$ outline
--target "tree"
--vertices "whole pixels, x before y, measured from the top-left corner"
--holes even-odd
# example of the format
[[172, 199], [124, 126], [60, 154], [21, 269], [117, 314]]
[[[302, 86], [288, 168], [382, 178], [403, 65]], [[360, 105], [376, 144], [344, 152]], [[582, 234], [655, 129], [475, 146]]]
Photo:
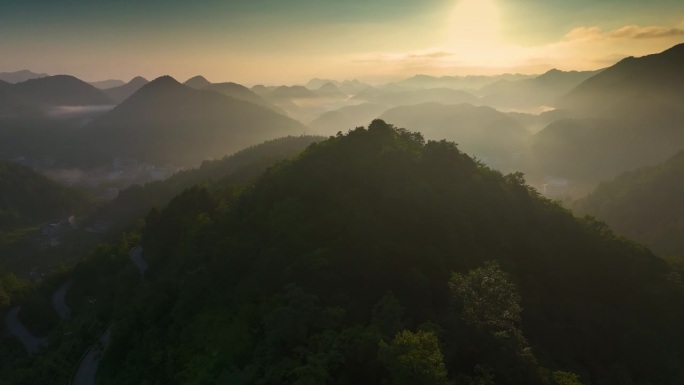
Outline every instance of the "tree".
[[514, 284], [508, 281], [507, 275], [496, 262], [488, 262], [482, 267], [471, 271], [466, 275], [453, 273], [449, 285], [453, 296], [459, 304], [465, 321], [479, 329], [485, 330], [497, 336], [506, 337], [511, 337], [519, 332], [521, 306], [519, 305], [520, 297]]
[[379, 347], [380, 359], [389, 371], [395, 385], [431, 385], [448, 384], [447, 373], [443, 360], [443, 356], [439, 346], [438, 338], [432, 332], [419, 331], [415, 333], [405, 330], [396, 334], [390, 345], [381, 340]]

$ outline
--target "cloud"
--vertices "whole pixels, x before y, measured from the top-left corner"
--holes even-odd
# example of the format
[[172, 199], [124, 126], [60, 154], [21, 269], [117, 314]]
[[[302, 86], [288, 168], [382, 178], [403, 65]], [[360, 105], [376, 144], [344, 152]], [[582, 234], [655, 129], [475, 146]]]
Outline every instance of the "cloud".
[[684, 36], [684, 21], [677, 26], [672, 27], [664, 26], [644, 26], [632, 25], [624, 26], [614, 30], [605, 31], [600, 28], [595, 26], [591, 27], [579, 27], [572, 30], [564, 36], [564, 40], [568, 41], [585, 40], [627, 39], [628, 40], [655, 39], [668, 38]]
[[449, 52], [443, 51], [436, 51], [438, 52], [418, 53], [414, 53], [407, 55], [408, 58], [423, 59], [429, 59], [442, 58], [452, 56], [455, 54]]
[[647, 27], [641, 27], [634, 25], [625, 26], [610, 33], [610, 37], [617, 38], [640, 39], [647, 39], [680, 36], [684, 36], [684, 28], [674, 27], [659, 27], [655, 26]]

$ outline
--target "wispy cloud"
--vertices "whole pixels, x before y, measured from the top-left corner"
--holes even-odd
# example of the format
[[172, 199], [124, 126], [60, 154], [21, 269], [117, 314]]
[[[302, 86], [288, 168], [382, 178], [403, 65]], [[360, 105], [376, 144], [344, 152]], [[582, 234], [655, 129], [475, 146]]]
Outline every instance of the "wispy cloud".
[[641, 27], [634, 25], [629, 26], [625, 26], [610, 33], [610, 36], [616, 38], [643, 39], [647, 39], [680, 36], [684, 36], [684, 28], [676, 27], [673, 28], [653, 26], [649, 27]]
[[417, 53], [413, 53], [409, 54], [405, 57], [415, 59], [433, 59], [454, 56], [454, 53], [443, 51], [435, 51], [437, 52]]
[[589, 27], [579, 27], [572, 30], [565, 35], [564, 39], [572, 41], [575, 40], [590, 40], [613, 39], [632, 39], [636, 40], [643, 39], [654, 39], [678, 37], [684, 37], [684, 21], [677, 26], [648, 26], [630, 25], [624, 26], [614, 30], [605, 31], [600, 28], [595, 26]]

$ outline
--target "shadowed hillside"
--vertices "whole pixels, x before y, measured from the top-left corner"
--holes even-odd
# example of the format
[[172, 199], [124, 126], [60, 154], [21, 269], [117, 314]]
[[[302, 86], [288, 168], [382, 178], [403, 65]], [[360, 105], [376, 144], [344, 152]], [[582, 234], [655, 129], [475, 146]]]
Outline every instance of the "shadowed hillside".
[[82, 209], [87, 202], [87, 198], [76, 191], [56, 183], [28, 168], [8, 162], [0, 162], [0, 232], [15, 229], [22, 226], [33, 226], [49, 220], [62, 219]]
[[660, 165], [640, 169], [622, 174], [612, 181], [601, 183], [595, 191], [574, 203], [573, 208], [579, 214], [590, 214], [607, 223], [618, 233], [645, 244], [665, 256], [684, 257], [684, 206], [681, 201], [684, 196], [684, 152], [681, 152]]

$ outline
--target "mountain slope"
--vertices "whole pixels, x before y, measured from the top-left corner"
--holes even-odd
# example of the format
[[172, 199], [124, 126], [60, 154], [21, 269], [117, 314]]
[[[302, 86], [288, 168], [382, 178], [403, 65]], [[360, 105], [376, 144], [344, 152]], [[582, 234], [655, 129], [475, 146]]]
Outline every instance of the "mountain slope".
[[684, 43], [661, 53], [638, 58], [628, 58], [588, 79], [560, 100], [560, 106], [565, 108], [564, 114], [575, 119], [560, 120], [551, 124], [535, 135], [531, 142], [530, 155], [534, 160], [529, 170], [542, 175], [552, 175], [594, 185], [599, 181], [611, 179], [623, 172], [637, 168], [656, 164], [665, 160], [684, 148], [684, 93], [684, 76], [680, 70], [684, 65]]
[[590, 214], [606, 222], [617, 232], [647, 245], [666, 256], [684, 256], [684, 206], [681, 201], [684, 194], [684, 152], [680, 152], [673, 157], [659, 165], [625, 173], [611, 181], [600, 184], [596, 190], [573, 204], [573, 209], [580, 214]]
[[91, 221], [103, 221], [112, 223], [114, 227], [120, 230], [126, 229], [137, 220], [144, 217], [153, 207], [165, 207], [173, 198], [184, 190], [197, 185], [210, 185], [216, 189], [228, 183], [243, 184], [255, 179], [268, 168], [280, 161], [293, 158], [299, 154], [308, 146], [325, 138], [313, 136], [299, 136], [275, 139], [244, 149], [224, 158], [219, 160], [203, 162], [199, 168], [181, 171], [175, 174], [166, 180], [150, 183], [143, 186], [133, 186], [123, 191], [113, 200], [101, 206], [93, 217]]
[[681, 108], [684, 96], [681, 91], [684, 87], [684, 75], [681, 70], [684, 65], [684, 44], [680, 44], [663, 52], [638, 58], [630, 57], [623, 60], [613, 66], [586, 80], [562, 98], [560, 102], [560, 108], [579, 110], [587, 114], [604, 115], [619, 106], [633, 105], [631, 101], [645, 96], [654, 101]]
[[232, 152], [270, 139], [305, 132], [301, 124], [258, 105], [228, 97], [212, 91], [199, 91], [180, 84], [171, 77], [161, 77], [149, 83], [114, 109], [82, 129], [82, 143], [90, 149], [90, 159], [108, 163], [113, 157], [135, 158], [140, 161], [158, 164], [172, 163], [177, 165], [194, 166], [208, 158], [220, 158]]
[[30, 169], [16, 164], [5, 162], [0, 162], [0, 231], [15, 229], [22, 226], [37, 225], [47, 220], [61, 219], [74, 213], [84, 207], [87, 199], [81, 194], [71, 189], [54, 182]]
[[138, 76], [134, 78], [126, 84], [120, 86], [109, 88], [103, 90], [109, 97], [117, 103], [120, 103], [132, 95], [149, 82], [147, 79]]
[[111, 344], [101, 362], [97, 380], [102, 384], [161, 383], [172, 385], [209, 383], [326, 384], [445, 384], [554, 385], [644, 383], [681, 384], [683, 295], [675, 272], [643, 247], [614, 236], [603, 223], [579, 219], [525, 185], [520, 174], [504, 175], [483, 167], [446, 141], [425, 143], [421, 136], [374, 120], [368, 129], [360, 128], [309, 147], [301, 156], [273, 167], [250, 188], [213, 190], [199, 187], [187, 189], [162, 210], [152, 210], [145, 220], [140, 242], [150, 267], [143, 280], [131, 264], [127, 253], [140, 240], [132, 233], [110, 246], [101, 246], [68, 274], [74, 321], [56, 329], [40, 360], [0, 360], [1, 377], [12, 383], [41, 383], [67, 375], [54, 371], [55, 363], [80, 359], [83, 349], [70, 353], [70, 347], [86, 345], [88, 330], [111, 327]]
[[29, 80], [16, 84], [12, 87], [13, 91], [17, 98], [25, 102], [43, 106], [78, 106], [109, 105], [115, 103], [109, 97], [100, 90], [89, 84], [69, 75], [57, 75], [42, 78]]

